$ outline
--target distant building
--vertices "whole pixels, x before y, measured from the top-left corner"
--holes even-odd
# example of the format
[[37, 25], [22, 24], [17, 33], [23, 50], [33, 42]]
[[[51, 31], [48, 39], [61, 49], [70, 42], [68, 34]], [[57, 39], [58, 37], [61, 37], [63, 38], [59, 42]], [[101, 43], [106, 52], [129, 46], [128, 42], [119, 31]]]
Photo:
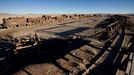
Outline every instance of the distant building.
[[19, 17], [11, 18], [11, 17], [7, 19], [4, 18], [3, 20], [3, 24], [2, 24], [4, 28], [11, 28], [22, 27], [26, 25], [26, 19], [23, 17]]
[[3, 20], [3, 24], [0, 25], [4, 28], [15, 28], [27, 26], [40, 25], [45, 25], [55, 23], [60, 23], [66, 21], [73, 20], [77, 20], [83, 18], [87, 18], [91, 15], [83, 14], [74, 14], [70, 15], [65, 14], [58, 16], [52, 16], [54, 17], [46, 15], [42, 15], [42, 17], [32, 18], [18, 17], [10, 18], [12, 17], [8, 18], [4, 18]]
[[51, 20], [51, 16], [49, 16], [43, 15], [42, 17], [32, 18], [28, 18], [26, 19], [27, 23], [27, 25], [45, 25], [49, 19], [50, 20]]

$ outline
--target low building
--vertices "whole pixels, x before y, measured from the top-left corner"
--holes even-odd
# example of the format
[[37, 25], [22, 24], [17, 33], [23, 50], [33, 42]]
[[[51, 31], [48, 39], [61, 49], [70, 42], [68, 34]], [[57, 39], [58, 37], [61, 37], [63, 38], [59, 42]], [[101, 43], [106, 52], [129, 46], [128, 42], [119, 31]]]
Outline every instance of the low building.
[[50, 20], [51, 20], [51, 16], [47, 16], [43, 15], [42, 17], [32, 18], [27, 18], [26, 23], [27, 21], [27, 25], [45, 25], [49, 19]]
[[26, 26], [26, 19], [23, 17], [17, 17], [11, 18], [12, 17], [6, 19], [5, 17], [3, 20], [3, 27], [6, 28], [13, 28]]

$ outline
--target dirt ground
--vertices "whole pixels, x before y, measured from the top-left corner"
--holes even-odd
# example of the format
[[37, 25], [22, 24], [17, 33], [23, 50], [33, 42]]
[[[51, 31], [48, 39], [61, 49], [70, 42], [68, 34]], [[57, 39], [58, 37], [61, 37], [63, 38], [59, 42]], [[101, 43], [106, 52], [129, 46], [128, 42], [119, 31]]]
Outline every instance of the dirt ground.
[[[13, 73], [13, 75], [56, 75], [74, 74], [72, 75], [77, 74], [81, 71], [86, 70], [86, 65], [88, 65], [89, 61], [97, 54], [102, 47], [103, 47], [104, 43], [98, 40], [93, 39], [89, 39], [86, 42], [82, 41], [80, 41], [76, 44], [76, 43], [73, 45], [78, 45], [76, 48], [72, 49], [69, 49], [72, 47], [67, 47], [67, 49], [71, 50], [71, 51], [67, 53], [63, 56], [55, 60], [53, 59], [54, 57], [52, 56], [51, 58], [55, 61], [50, 62], [38, 63], [31, 63], [22, 67], [20, 69]], [[87, 20], [82, 20], [75, 22], [71, 23], [63, 24], [62, 23], [58, 24], [44, 25], [21, 28], [11, 29], [1, 29], [0, 31], [0, 35], [3, 36], [8, 36], [19, 37], [27, 35], [34, 35], [35, 31], [39, 37], [42, 38], [47, 38], [64, 37], [73, 35], [77, 35], [86, 37], [90, 37], [94, 35], [95, 35], [95, 31], [94, 27], [101, 21], [107, 17], [100, 17], [96, 18], [92, 17]], [[23, 55], [23, 53], [17, 56], [18, 60], [23, 61], [20, 63], [27, 64], [24, 62], [30, 62], [29, 58], [32, 57], [32, 59], [34, 58], [32, 54], [31, 55], [29, 54], [24, 56], [25, 58], [22, 57]], [[54, 49], [58, 52], [59, 50], [62, 50], [66, 52], [66, 48], [62, 48], [64, 49]], [[53, 52], [49, 52], [51, 53], [45, 55], [50, 56], [51, 54], [52, 53], [53, 55]], [[81, 42], [85, 42], [83, 43], [83, 45], [79, 45], [81, 44]], [[48, 60], [50, 59], [46, 57], [45, 57], [43, 57], [47, 59]], [[101, 29], [99, 30], [98, 28], [98, 31], [101, 31]], [[60, 47], [62, 47], [61, 45]], [[61, 52], [63, 51], [59, 51]], [[17, 65], [16, 67], [18, 67]]]
[[[73, 44], [67, 44], [67, 46], [63, 44], [63, 45], [57, 47], [52, 48], [50, 47], [52, 50], [48, 51], [47, 55], [46, 52], [40, 60], [42, 61], [38, 62], [35, 62], [37, 58], [34, 56], [38, 54], [33, 55], [32, 52], [34, 51], [28, 51], [28, 53], [26, 52], [28, 54], [21, 53], [20, 55], [16, 55], [18, 59], [18, 62], [25, 65], [20, 67], [18, 70], [13, 73], [13, 75], [76, 75], [80, 74], [81, 71], [85, 71], [92, 58], [93, 58], [97, 55], [104, 45], [105, 42], [92, 38], [88, 39], [85, 40], [87, 41], [79, 41]], [[96, 18], [92, 17], [88, 19], [89, 20], [75, 22], [71, 23], [63, 24], [62, 23], [58, 24], [44, 25], [28, 27], [23, 28], [9, 29], [1, 29], [0, 31], [0, 35], [3, 36], [8, 35], [15, 37], [19, 37], [27, 35], [31, 35], [35, 33], [36, 32], [39, 37], [42, 38], [47, 38], [64, 37], [74, 35], [78, 35], [86, 37], [90, 37], [95, 35], [96, 32], [94, 28], [99, 22], [106, 18], [107, 17], [102, 17]], [[127, 34], [132, 33], [134, 33], [128, 30], [127, 29]], [[102, 29], [98, 29], [97, 32], [98, 33], [102, 31]], [[63, 55], [60, 55], [60, 53], [65, 52], [68, 52]], [[71, 48], [71, 49], [69, 48], [76, 45], [79, 45], [75, 47], [77, 48]], [[52, 59], [55, 61], [46, 61], [46, 59], [48, 60]], [[53, 51], [58, 54], [57, 55], [53, 54], [53, 52], [51, 51]], [[96, 19], [96, 21], [92, 20], [95, 19]], [[19, 65], [21, 64], [16, 63]], [[67, 42], [70, 43], [70, 42], [71, 41]], [[82, 43], [82, 45], [79, 44]], [[26, 55], [25, 56], [25, 57], [22, 56]], [[133, 27], [132, 24], [131, 26]], [[64, 48], [59, 48], [62, 47]], [[41, 49], [44, 50], [46, 49]], [[54, 45], [56, 45], [55, 43]], [[32, 50], [31, 48], [30, 50]], [[66, 50], [70, 50], [68, 51]], [[31, 62], [32, 60], [32, 64]], [[18, 67], [17, 65], [16, 67]], [[59, 57], [60, 56], [62, 57]]]
[[[102, 17], [98, 18], [94, 18], [92, 17], [87, 21], [80, 21], [75, 23], [63, 24], [62, 23], [58, 24], [44, 25], [37, 26], [27, 27], [20, 28], [10, 29], [0, 29], [0, 36], [8, 35], [9, 36], [14, 36], [14, 37], [27, 35], [32, 34], [34, 34], [35, 31], [38, 35], [38, 36], [43, 37], [51, 37], [49, 36], [53, 37], [58, 36], [60, 35], [55, 35], [61, 32], [64, 32], [68, 30], [80, 28], [80, 29], [86, 27], [84, 28], [88, 27], [86, 28], [90, 27], [91, 29], [98, 23], [102, 20], [104, 19]], [[92, 21], [95, 19], [96, 19], [96, 21]], [[90, 35], [92, 33], [91, 31]]]

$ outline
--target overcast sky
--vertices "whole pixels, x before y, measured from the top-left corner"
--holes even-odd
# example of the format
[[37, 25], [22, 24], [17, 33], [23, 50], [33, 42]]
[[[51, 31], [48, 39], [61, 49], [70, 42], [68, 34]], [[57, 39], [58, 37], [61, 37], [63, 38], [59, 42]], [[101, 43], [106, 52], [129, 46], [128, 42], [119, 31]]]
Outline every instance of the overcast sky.
[[54, 14], [61, 13], [134, 13], [134, 0], [0, 0], [0, 13], [11, 13], [15, 14], [13, 13], [21, 14], [34, 13], [38, 14], [43, 13], [53, 14], [54, 12]]

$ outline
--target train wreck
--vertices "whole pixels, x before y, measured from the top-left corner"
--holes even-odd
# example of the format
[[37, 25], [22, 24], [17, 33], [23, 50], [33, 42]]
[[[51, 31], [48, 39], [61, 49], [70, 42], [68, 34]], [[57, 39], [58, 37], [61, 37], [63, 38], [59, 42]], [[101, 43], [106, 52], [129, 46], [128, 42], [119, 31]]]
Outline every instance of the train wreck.
[[[32, 73], [36, 74], [35, 72], [39, 73], [35, 69], [34, 71], [35, 65], [32, 64], [40, 63], [38, 64], [44, 64], [38, 68], [44, 68], [39, 71], [45, 70], [46, 72], [43, 71], [43, 74], [47, 74], [48, 68], [51, 69], [52, 72], [48, 73], [53, 75], [53, 71], [54, 73], [63, 75], [65, 74], [80, 75], [89, 75], [102, 74], [106, 75], [110, 73], [112, 73], [109, 75], [114, 75], [120, 72], [121, 70], [119, 66], [121, 66], [122, 61], [126, 62], [125, 60], [126, 56], [129, 57], [129, 51], [128, 55], [124, 54], [124, 50], [122, 46], [123, 45], [124, 46], [123, 42], [125, 38], [125, 26], [127, 22], [128, 17], [126, 17], [118, 15], [114, 15], [105, 19], [98, 23], [93, 27], [86, 27], [87, 26], [87, 19], [82, 20], [83, 23], [84, 20], [86, 24], [85, 27], [81, 27], [74, 28], [75, 26], [73, 25], [71, 30], [61, 32], [57, 32], [55, 33], [49, 30], [59, 29], [57, 28], [63, 26], [61, 25], [65, 25], [63, 27], [69, 27], [71, 26], [70, 22], [68, 26], [67, 25], [67, 23], [62, 24], [57, 27], [44, 28], [45, 33], [47, 32], [55, 34], [53, 35], [58, 35], [58, 37], [48, 38], [42, 38], [37, 31], [32, 34], [30, 34], [23, 36], [16, 36], [10, 37], [12, 41], [8, 41], [4, 39], [0, 39], [0, 64], [1, 62], [0, 68], [2, 68], [2, 70], [0, 70], [0, 74], [22, 74], [25, 72], [21, 69], [27, 69]], [[17, 26], [18, 24], [16, 23], [20, 23], [19, 20], [15, 22], [11, 22], [15, 20], [6, 20], [3, 24], [5, 27], [8, 26], [7, 28], [14, 28], [14, 26], [19, 27], [28, 25], [36, 25], [41, 24], [45, 25], [45, 24], [50, 22], [51, 23], [55, 21], [60, 22], [61, 19], [66, 17], [66, 20], [72, 18], [76, 19], [75, 17], [79, 18], [82, 17], [89, 17], [89, 15], [78, 15], [76, 14], [72, 16], [62, 15], [62, 17], [57, 17], [43, 16], [39, 18], [33, 19], [35, 18], [29, 18], [25, 19], [24, 17], [22, 18], [17, 18], [24, 21], [20, 24], [22, 26]], [[124, 74], [128, 74], [131, 73], [127, 70], [125, 70]], [[92, 30], [93, 35], [90, 34], [91, 30]], [[120, 60], [118, 59], [121, 55], [122, 57]], [[59, 31], [65, 30], [61, 28]], [[98, 31], [96, 32], [95, 28], [96, 29], [97, 27]], [[103, 39], [102, 41], [100, 38], [101, 36]], [[130, 49], [129, 48], [125, 50], [127, 51]], [[85, 30], [85, 34], [83, 36], [83, 34]], [[104, 38], [105, 35], [108, 38]], [[82, 34], [77, 34], [80, 32]], [[109, 67], [111, 69], [106, 69]], [[61, 36], [61, 35], [65, 35], [66, 36]], [[95, 21], [93, 18], [93, 22]], [[72, 33], [74, 34], [70, 34], [70, 32]], [[132, 43], [130, 46], [133, 45]], [[7, 44], [7, 46], [4, 45]], [[37, 64], [36, 67], [38, 66]]]

